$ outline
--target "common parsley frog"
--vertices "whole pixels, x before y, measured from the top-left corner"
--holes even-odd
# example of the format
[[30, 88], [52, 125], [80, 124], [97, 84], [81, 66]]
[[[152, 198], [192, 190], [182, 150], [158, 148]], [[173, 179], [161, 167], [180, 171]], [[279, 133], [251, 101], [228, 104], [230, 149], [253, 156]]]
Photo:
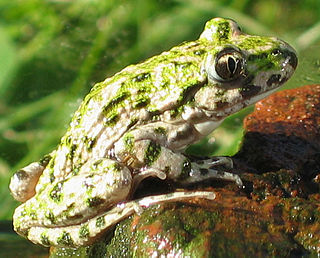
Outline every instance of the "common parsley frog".
[[13, 195], [16, 199], [23, 202], [16, 210], [13, 217], [15, 230], [33, 242], [48, 246], [76, 246], [87, 245], [113, 225], [143, 207], [156, 203], [195, 197], [214, 198], [214, 193], [197, 191], [193, 192], [183, 192], [147, 197], [137, 200], [130, 199], [133, 192], [145, 177], [154, 177], [170, 180], [180, 185], [185, 185], [213, 178], [234, 181], [241, 187], [242, 181], [238, 175], [225, 172], [215, 168], [217, 164], [230, 164], [230, 159], [221, 157], [197, 162], [191, 160], [182, 152], [186, 147], [209, 134], [228, 116], [269, 95], [290, 78], [298, 64], [295, 51], [285, 42], [273, 37], [254, 36], [243, 33], [234, 21], [217, 17], [207, 22], [204, 30], [197, 40], [184, 43], [138, 64], [128, 66], [113, 76], [95, 85], [75, 113], [69, 128], [56, 149], [39, 162], [35, 162], [16, 172], [12, 178], [10, 188]]

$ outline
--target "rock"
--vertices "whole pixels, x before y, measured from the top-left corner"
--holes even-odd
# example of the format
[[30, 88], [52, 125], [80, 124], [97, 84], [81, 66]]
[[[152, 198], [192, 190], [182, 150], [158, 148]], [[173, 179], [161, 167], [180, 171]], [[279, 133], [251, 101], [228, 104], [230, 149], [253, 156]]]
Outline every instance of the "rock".
[[[308, 85], [301, 88], [281, 91], [256, 104], [255, 111], [246, 118], [244, 123], [245, 133], [241, 149], [234, 157], [235, 167], [245, 184], [245, 189], [240, 189], [232, 183], [218, 182], [210, 182], [201, 186], [197, 185], [192, 189], [202, 189], [214, 191], [217, 196], [215, 200], [194, 199], [187, 201], [155, 205], [148, 208], [140, 215], [134, 215], [121, 222], [98, 243], [89, 247], [80, 248], [77, 252], [95, 257], [158, 257], [162, 256], [176, 257], [180, 256], [207, 257], [249, 256], [260, 257], [270, 256], [287, 257], [316, 256], [320, 254], [320, 85]], [[154, 194], [155, 187], [159, 182], [150, 180], [145, 183], [143, 193]], [[65, 249], [54, 249], [52, 253], [53, 257], [67, 251]], [[157, 187], [157, 193], [163, 187]]]

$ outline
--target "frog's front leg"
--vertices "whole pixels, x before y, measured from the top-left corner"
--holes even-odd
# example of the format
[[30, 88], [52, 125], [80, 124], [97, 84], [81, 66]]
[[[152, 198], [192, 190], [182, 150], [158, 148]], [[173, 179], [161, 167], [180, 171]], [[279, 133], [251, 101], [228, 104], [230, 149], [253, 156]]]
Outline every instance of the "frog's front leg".
[[[121, 160], [140, 172], [135, 175], [134, 181], [134, 185], [136, 185], [143, 179], [150, 176], [156, 176], [162, 179], [168, 178], [169, 179], [177, 182], [182, 185], [195, 183], [210, 179], [218, 179], [235, 181], [240, 186], [242, 186], [242, 181], [238, 175], [224, 171], [220, 165], [232, 166], [232, 161], [230, 158], [222, 157], [217, 157], [206, 160], [196, 160], [192, 162], [184, 154], [174, 151], [163, 145], [166, 145], [166, 141], [162, 139], [161, 144], [152, 139], [143, 139], [144, 137], [138, 132], [132, 132], [124, 136], [122, 140], [116, 143], [115, 148], [115, 155]], [[129, 134], [131, 138], [130, 145], [128, 142]], [[134, 136], [138, 134], [138, 138]], [[149, 137], [145, 134], [145, 138]]]

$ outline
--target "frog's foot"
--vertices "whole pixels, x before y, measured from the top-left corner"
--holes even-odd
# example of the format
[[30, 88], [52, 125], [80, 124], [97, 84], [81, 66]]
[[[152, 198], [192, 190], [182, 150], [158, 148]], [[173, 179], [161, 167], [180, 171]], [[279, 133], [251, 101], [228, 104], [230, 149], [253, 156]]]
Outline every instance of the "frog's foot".
[[191, 169], [188, 177], [181, 181], [182, 184], [188, 184], [200, 182], [209, 179], [220, 179], [224, 180], [233, 181], [240, 187], [243, 187], [243, 183], [239, 175], [229, 172], [224, 171], [221, 166], [228, 168], [232, 168], [233, 164], [232, 159], [227, 157], [212, 157], [214, 158], [203, 160], [193, 160], [191, 163]]
[[55, 152], [55, 151], [45, 156], [38, 162], [34, 162], [15, 172], [11, 178], [9, 187], [13, 197], [18, 201], [23, 202], [27, 201], [35, 195], [35, 189], [40, 177], [42, 174], [45, 168], [51, 159]]
[[35, 188], [38, 181], [45, 167], [39, 162], [34, 162], [16, 172], [15, 172], [11, 179], [9, 188], [13, 196], [17, 201], [24, 202], [26, 201], [35, 195]]
[[176, 192], [167, 194], [145, 197], [140, 199], [119, 204], [113, 208], [83, 223], [64, 227], [48, 228], [35, 226], [30, 228], [28, 232], [27, 238], [36, 244], [40, 244], [46, 246], [73, 247], [78, 247], [88, 245], [100, 236], [107, 230], [120, 221], [136, 212], [139, 216], [145, 207], [149, 207], [151, 205], [157, 204], [165, 202], [180, 201], [193, 198], [203, 198], [211, 200], [215, 199], [215, 193], [207, 191], [195, 191], [193, 192]]

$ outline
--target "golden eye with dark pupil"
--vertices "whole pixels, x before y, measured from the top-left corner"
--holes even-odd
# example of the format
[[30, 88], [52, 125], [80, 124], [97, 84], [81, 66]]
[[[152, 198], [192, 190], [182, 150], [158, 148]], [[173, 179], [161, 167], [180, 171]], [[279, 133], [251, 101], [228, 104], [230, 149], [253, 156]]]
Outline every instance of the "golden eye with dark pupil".
[[223, 55], [217, 60], [215, 68], [217, 74], [224, 80], [232, 80], [236, 78], [241, 72], [241, 62], [239, 59], [228, 53], [224, 55]]

